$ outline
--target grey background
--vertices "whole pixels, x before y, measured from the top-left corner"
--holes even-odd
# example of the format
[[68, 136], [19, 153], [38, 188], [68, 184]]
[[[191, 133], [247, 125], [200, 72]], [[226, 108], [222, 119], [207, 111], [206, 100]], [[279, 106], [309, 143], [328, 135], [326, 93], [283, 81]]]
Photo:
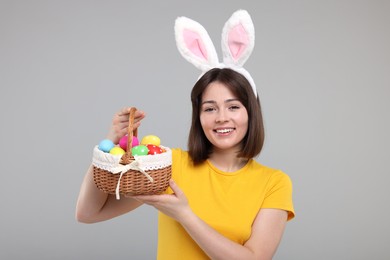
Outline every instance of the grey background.
[[113, 114], [123, 106], [132, 105], [146, 111], [147, 117], [139, 130], [140, 135], [156, 133], [166, 146], [185, 148], [190, 119], [189, 91], [200, 73], [179, 55], [174, 42], [173, 27], [175, 17], [183, 15], [199, 21], [208, 31], [220, 54], [220, 35], [223, 24], [236, 9], [247, 9], [251, 15], [256, 29], [256, 47], [246, 66], [256, 81], [264, 112], [267, 141], [258, 162], [284, 170], [293, 180], [296, 218], [289, 223], [275, 259], [390, 259], [388, 244], [390, 240], [389, 213], [389, 187], [390, 77], [390, 1], [302, 1], [115, 1], [10, 1], [0, 0], [0, 114], [1, 118], [0, 151], [1, 168], [0, 183], [1, 206], [0, 259], [154, 259], [156, 250], [156, 210], [146, 206], [131, 213], [106, 222], [91, 225], [79, 224], [74, 219], [75, 203], [83, 176], [91, 160], [92, 147], [106, 135]]

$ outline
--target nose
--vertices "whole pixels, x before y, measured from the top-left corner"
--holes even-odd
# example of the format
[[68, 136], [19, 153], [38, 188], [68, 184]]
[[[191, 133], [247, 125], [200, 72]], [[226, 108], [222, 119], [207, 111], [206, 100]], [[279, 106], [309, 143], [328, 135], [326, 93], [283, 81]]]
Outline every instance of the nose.
[[228, 120], [228, 116], [226, 112], [227, 111], [225, 111], [221, 109], [222, 110], [218, 110], [218, 114], [217, 112], [215, 120], [216, 123], [220, 123], [227, 122]]

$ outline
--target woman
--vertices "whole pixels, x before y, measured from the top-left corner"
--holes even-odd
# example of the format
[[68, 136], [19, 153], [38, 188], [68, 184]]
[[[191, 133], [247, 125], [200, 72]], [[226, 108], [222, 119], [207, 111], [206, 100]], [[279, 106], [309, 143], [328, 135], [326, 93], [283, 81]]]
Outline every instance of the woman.
[[[148, 204], [159, 210], [158, 250], [157, 259], [271, 259], [275, 253], [284, 231], [287, 220], [295, 217], [292, 202], [292, 186], [289, 177], [281, 171], [272, 169], [257, 163], [253, 158], [259, 154], [262, 148], [264, 137], [263, 125], [259, 99], [253, 91], [250, 83], [243, 75], [229, 68], [215, 68], [206, 72], [195, 85], [190, 96], [193, 108], [191, 128], [188, 141], [188, 152], [180, 149], [172, 149], [172, 178], [169, 191], [162, 195], [137, 196], [119, 200], [98, 190], [93, 182], [92, 169], [88, 170], [82, 185], [77, 205], [76, 216], [80, 222], [91, 223], [106, 220], [128, 212], [143, 204]], [[129, 109], [126, 108], [114, 116], [113, 123], [108, 138], [115, 143], [126, 133]], [[144, 112], [138, 111], [136, 116], [136, 128], [145, 116]]]

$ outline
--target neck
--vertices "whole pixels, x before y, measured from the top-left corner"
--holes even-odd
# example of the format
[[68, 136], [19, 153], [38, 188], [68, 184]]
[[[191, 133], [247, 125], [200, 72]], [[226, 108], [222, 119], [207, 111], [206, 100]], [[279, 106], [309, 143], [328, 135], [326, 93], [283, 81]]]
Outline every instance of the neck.
[[248, 159], [242, 158], [238, 158], [236, 153], [228, 153], [214, 152], [209, 156], [209, 161], [216, 167], [221, 170], [225, 172], [233, 172], [238, 170], [245, 166], [248, 161]]

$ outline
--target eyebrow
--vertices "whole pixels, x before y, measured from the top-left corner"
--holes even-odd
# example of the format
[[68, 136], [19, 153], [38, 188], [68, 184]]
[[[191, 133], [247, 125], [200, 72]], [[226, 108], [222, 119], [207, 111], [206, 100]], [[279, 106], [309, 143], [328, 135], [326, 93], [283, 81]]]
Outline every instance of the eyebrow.
[[[206, 104], [214, 104], [217, 102], [213, 100], [205, 100], [207, 101], [203, 101], [201, 104], [201, 105]], [[231, 98], [233, 99], [228, 99], [223, 102], [226, 103], [233, 102], [235, 101], [239, 101], [239, 99], [235, 98]]]

